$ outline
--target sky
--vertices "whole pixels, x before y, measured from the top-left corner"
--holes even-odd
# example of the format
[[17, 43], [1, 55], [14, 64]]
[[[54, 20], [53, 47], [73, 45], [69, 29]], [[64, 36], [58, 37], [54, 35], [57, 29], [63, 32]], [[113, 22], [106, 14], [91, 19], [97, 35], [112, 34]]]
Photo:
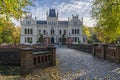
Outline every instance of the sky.
[[[91, 18], [90, 9], [91, 11], [91, 0], [37, 0], [32, 3], [36, 6], [32, 7], [29, 6], [28, 8], [30, 9], [27, 11], [31, 12], [33, 17], [37, 17], [38, 20], [46, 20], [46, 13], [49, 9], [54, 8], [58, 11], [59, 15], [59, 20], [68, 20], [68, 16], [70, 18], [72, 18], [72, 14], [75, 15], [79, 15], [79, 18], [83, 18], [83, 24], [87, 26], [92, 27], [95, 25], [95, 21]], [[17, 21], [13, 19], [12, 19], [16, 25], [20, 25], [21, 24]]]

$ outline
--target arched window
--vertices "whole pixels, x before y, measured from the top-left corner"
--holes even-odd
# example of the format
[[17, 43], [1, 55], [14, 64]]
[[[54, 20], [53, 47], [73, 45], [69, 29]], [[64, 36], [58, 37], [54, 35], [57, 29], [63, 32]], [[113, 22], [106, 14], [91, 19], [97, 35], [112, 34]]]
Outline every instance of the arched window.
[[31, 41], [30, 40], [29, 36], [27, 42]]
[[32, 36], [30, 40], [31, 42], [32, 40]]
[[59, 32], [60, 36], [62, 33], [62, 31], [60, 29]]
[[74, 34], [74, 29], [72, 29], [72, 34]]
[[75, 28], [75, 33], [76, 35], [77, 31]]
[[51, 29], [51, 34], [54, 34], [54, 29]]
[[79, 29], [77, 29], [77, 34], [79, 34]]
[[27, 41], [25, 36], [25, 43]]
[[66, 35], [66, 30], [64, 30], [64, 34]]
[[30, 34], [30, 30], [28, 28], [28, 34]]
[[24, 34], [27, 34], [27, 29], [25, 29], [24, 32]]
[[41, 34], [41, 30], [39, 30], [39, 34]]
[[31, 28], [31, 34], [33, 34], [33, 30]]
[[77, 37], [75, 37], [75, 42], [77, 42]]

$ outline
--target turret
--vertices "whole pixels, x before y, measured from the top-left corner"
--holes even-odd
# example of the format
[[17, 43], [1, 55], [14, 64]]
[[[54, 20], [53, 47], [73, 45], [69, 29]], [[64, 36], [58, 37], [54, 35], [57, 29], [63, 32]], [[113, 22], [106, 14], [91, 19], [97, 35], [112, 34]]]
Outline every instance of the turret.
[[57, 15], [55, 9], [50, 9], [49, 12], [49, 17], [57, 17]]

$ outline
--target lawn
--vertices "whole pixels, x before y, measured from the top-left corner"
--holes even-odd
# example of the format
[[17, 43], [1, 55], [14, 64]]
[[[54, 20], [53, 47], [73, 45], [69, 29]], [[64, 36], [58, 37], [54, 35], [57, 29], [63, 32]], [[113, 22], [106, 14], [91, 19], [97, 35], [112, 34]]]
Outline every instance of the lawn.
[[61, 76], [60, 70], [58, 68], [58, 61], [56, 66], [55, 66], [42, 69], [34, 69], [33, 73], [25, 76], [21, 76], [20, 73], [20, 66], [6, 65], [0, 65], [0, 80], [61, 80], [60, 74]]

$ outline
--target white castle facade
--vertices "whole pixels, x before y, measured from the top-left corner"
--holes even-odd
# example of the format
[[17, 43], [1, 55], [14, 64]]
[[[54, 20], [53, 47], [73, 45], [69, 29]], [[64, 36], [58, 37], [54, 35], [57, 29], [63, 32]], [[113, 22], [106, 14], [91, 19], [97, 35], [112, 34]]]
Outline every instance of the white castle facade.
[[69, 17], [67, 21], [59, 21], [58, 12], [54, 9], [49, 9], [49, 10], [46, 14], [46, 19], [48, 20], [37, 20], [36, 18], [34, 19], [33, 20], [32, 15], [26, 15], [25, 19], [21, 20], [21, 42], [19, 43], [24, 44], [29, 43], [30, 40], [32, 43], [33, 44], [37, 44], [39, 42], [40, 36], [41, 35], [43, 35], [43, 37], [45, 41], [45, 43], [50, 44], [61, 44], [62, 40], [62, 36], [64, 35], [66, 40], [65, 41], [66, 44], [76, 44], [83, 43], [85, 42], [85, 38], [82, 33], [83, 21], [83, 19], [80, 20], [79, 17], [79, 15], [74, 16], [73, 14], [71, 20]]

